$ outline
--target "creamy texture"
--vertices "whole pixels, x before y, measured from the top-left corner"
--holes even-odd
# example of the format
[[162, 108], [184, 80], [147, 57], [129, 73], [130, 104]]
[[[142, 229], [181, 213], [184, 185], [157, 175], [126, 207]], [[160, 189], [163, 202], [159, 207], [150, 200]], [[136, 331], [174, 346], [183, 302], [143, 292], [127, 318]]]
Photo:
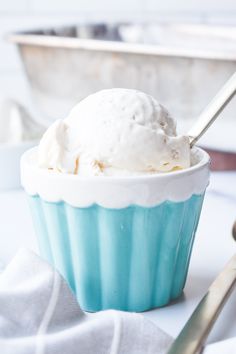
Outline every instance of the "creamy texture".
[[8, 143], [13, 144], [25, 141], [39, 139], [42, 135], [45, 130], [43, 127], [34, 121], [26, 109], [21, 104], [16, 101], [12, 99], [0, 99], [0, 143]]
[[29, 195], [34, 196], [40, 196], [43, 200], [54, 203], [63, 201], [71, 206], [84, 208], [93, 205], [99, 205], [108, 208], [112, 208], [116, 209], [125, 208], [131, 205], [137, 205], [145, 207], [151, 207], [156, 206], [166, 201], [181, 202], [188, 200], [191, 196], [203, 194], [209, 181], [209, 157], [207, 153], [198, 148], [191, 149], [191, 156], [193, 157], [192, 166], [174, 173], [160, 173], [139, 175], [122, 178], [116, 176], [111, 176], [89, 177], [81, 178], [76, 175], [67, 173], [60, 173], [41, 168], [37, 164], [37, 159], [38, 147], [26, 151], [21, 158], [21, 181], [24, 188]]
[[66, 173], [77, 174], [83, 176], [110, 175], [125, 175], [152, 174], [158, 172], [167, 172], [176, 169], [184, 169], [190, 167], [190, 149], [188, 136], [177, 136], [175, 122], [166, 109], [152, 97], [142, 92], [136, 90], [122, 89], [115, 89], [103, 90], [89, 96], [76, 105], [65, 120], [58, 120], [47, 130], [40, 142], [38, 152], [38, 161], [39, 167]]

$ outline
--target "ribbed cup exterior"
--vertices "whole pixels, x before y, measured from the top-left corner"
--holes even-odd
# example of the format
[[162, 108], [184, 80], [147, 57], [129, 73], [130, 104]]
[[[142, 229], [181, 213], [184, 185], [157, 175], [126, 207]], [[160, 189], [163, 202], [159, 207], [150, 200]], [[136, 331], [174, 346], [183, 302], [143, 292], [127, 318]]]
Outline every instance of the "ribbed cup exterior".
[[131, 206], [119, 209], [110, 209], [95, 205], [83, 208], [73, 207], [64, 202], [46, 202], [38, 196], [29, 197], [39, 244], [41, 255], [59, 270], [75, 293], [82, 310], [93, 312], [106, 309], [114, 309], [139, 312], [166, 305], [181, 294], [184, 287], [194, 238], [201, 210], [204, 194], [191, 196], [188, 200], [181, 202], [166, 201], [154, 207]]

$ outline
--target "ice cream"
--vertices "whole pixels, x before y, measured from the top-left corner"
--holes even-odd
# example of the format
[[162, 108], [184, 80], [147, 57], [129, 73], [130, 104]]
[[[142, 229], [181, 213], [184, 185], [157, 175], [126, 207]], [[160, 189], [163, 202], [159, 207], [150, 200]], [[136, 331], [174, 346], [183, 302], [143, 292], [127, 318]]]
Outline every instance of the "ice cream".
[[87, 97], [76, 105], [65, 119], [56, 121], [48, 129], [41, 140], [38, 150], [38, 163], [39, 167], [65, 173], [77, 174], [83, 176], [110, 175], [129, 175], [150, 174], [188, 168], [190, 164], [190, 149], [188, 136], [177, 136], [175, 122], [167, 110], [152, 97], [140, 91], [127, 89], [115, 88], [100, 91]]

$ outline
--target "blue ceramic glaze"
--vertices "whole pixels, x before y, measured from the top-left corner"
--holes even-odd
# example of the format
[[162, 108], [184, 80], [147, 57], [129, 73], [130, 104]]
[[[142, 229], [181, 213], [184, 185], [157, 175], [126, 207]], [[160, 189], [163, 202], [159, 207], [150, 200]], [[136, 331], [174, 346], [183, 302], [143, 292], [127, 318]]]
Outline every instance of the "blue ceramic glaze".
[[88, 311], [97, 311], [107, 309], [114, 309], [139, 312], [166, 305], [181, 294], [184, 287], [195, 233], [200, 215], [204, 194], [193, 196], [184, 202], [173, 202], [167, 201], [154, 207], [131, 206], [120, 209], [110, 209], [95, 205], [85, 208], [73, 207], [63, 202], [47, 202], [36, 196], [30, 197], [30, 202], [41, 254], [47, 260], [56, 267], [65, 278], [74, 292], [82, 309]]

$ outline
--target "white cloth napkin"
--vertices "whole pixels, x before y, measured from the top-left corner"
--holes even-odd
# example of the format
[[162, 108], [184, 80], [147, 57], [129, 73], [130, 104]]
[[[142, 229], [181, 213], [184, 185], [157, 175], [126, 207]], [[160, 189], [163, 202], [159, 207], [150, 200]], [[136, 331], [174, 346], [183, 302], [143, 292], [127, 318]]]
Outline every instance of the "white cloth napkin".
[[139, 314], [110, 310], [92, 314], [87, 314], [82, 311], [64, 280], [51, 266], [42, 260], [35, 254], [22, 248], [0, 276], [0, 353], [5, 354], [103, 354], [141, 354], [145, 353], [156, 354], [164, 354], [172, 341], [171, 337], [165, 333], [143, 316]]

